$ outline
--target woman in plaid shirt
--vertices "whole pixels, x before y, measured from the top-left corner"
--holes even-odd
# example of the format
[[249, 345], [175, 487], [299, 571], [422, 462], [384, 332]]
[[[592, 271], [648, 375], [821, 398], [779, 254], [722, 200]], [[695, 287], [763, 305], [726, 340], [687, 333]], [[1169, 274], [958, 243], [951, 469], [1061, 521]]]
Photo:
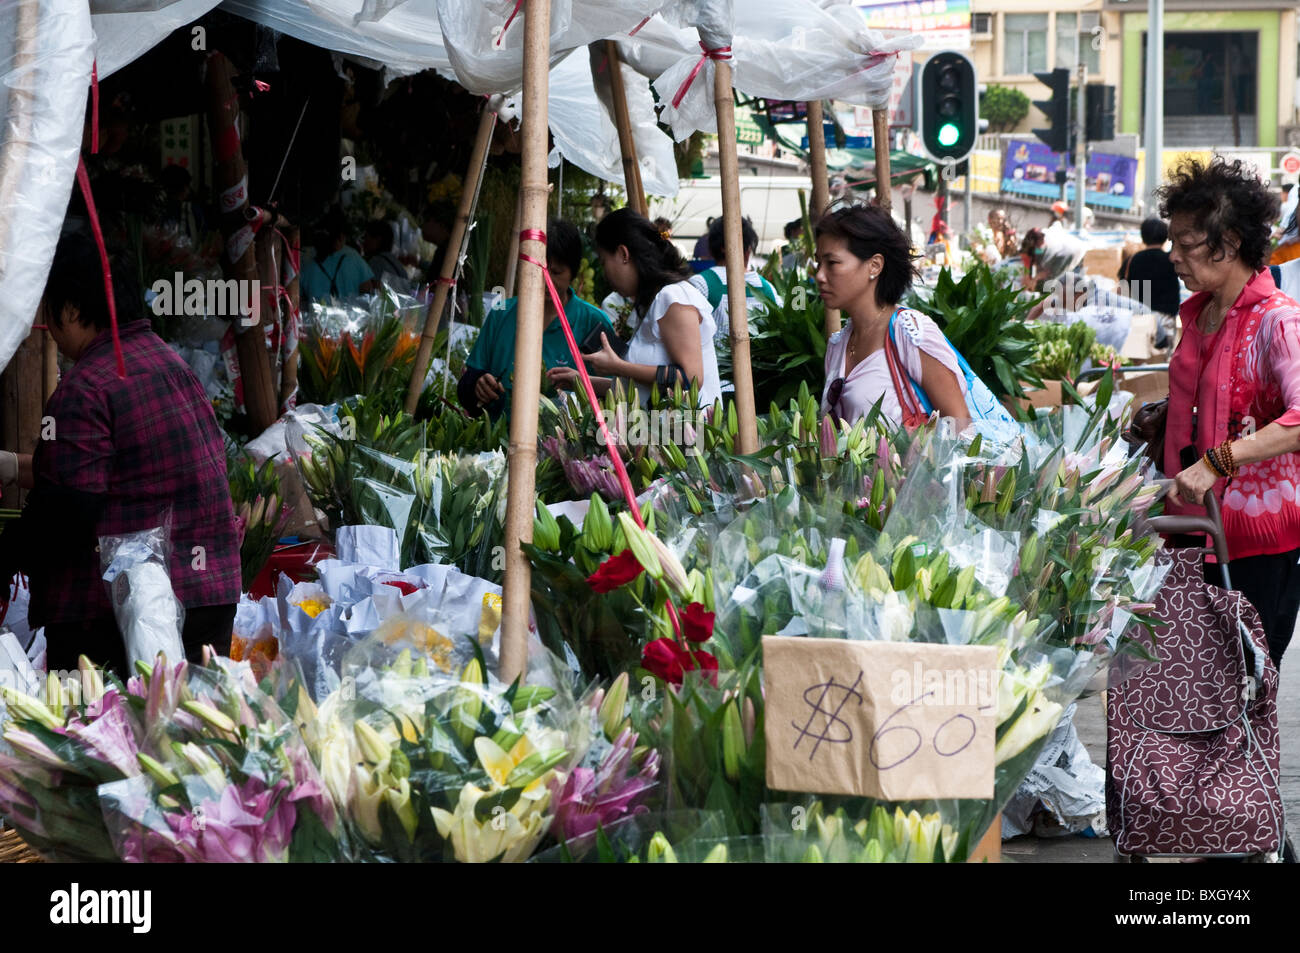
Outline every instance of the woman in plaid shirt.
[[126, 376], [119, 377], [97, 246], [86, 234], [65, 233], [57, 248], [41, 308], [46, 325], [64, 357], [73, 362], [46, 406], [42, 437], [33, 455], [0, 460], [0, 476], [31, 488], [21, 520], [0, 535], [0, 574], [6, 585], [16, 570], [29, 574], [31, 627], [46, 626], [49, 670], [73, 669], [80, 653], [126, 674], [124, 645], [100, 569], [98, 537], [141, 531], [171, 521], [170, 575], [174, 591], [185, 608], [183, 640], [188, 658], [197, 660], [205, 643], [228, 655], [235, 607], [240, 595], [239, 541], [227, 483], [224, 443], [209, 400], [191, 370], [141, 316], [141, 296], [124, 267], [114, 268], [114, 290]]

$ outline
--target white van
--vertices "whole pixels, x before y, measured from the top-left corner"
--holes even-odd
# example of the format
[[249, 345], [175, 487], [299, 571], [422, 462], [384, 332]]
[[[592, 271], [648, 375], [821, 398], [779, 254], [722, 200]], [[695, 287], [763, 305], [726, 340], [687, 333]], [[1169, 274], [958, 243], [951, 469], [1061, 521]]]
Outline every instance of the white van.
[[[803, 191], [807, 201], [811, 202], [811, 179], [804, 176], [751, 176], [742, 174], [740, 181], [741, 206], [743, 214], [749, 217], [759, 237], [758, 254], [765, 256], [784, 244], [784, 225], [801, 217], [799, 191]], [[689, 258], [698, 238], [707, 233], [709, 217], [722, 217], [721, 178], [682, 180], [679, 193], [674, 199], [651, 198], [651, 217], [664, 216], [673, 222], [673, 240]]]

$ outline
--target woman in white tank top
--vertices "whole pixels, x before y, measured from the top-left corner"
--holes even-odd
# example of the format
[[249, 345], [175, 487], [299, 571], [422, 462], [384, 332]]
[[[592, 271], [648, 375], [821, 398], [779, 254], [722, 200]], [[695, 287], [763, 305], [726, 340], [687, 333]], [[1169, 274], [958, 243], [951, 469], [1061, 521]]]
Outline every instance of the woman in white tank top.
[[[616, 292], [634, 302], [641, 319], [623, 358], [607, 342], [603, 350], [584, 356], [597, 393], [604, 394], [616, 376], [635, 382], [642, 404], [646, 403], [652, 386], [658, 383], [662, 395], [677, 381], [685, 388], [698, 381], [701, 406], [710, 406], [722, 396], [714, 342], [715, 326], [709, 301], [689, 282], [690, 268], [672, 242], [662, 236], [650, 221], [625, 207], [607, 215], [596, 228], [596, 244], [607, 279]], [[558, 386], [575, 387], [576, 371], [559, 367], [548, 370], [548, 377]]]

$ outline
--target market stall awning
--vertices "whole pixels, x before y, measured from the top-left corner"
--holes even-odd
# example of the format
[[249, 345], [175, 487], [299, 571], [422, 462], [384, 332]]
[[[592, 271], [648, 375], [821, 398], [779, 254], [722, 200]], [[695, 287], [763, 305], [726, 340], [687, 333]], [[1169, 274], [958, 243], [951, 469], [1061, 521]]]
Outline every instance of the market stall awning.
[[[859, 148], [834, 149], [827, 148], [827, 164], [829, 172], [844, 172], [850, 186], [872, 188], [876, 180], [874, 150]], [[919, 176], [924, 177], [923, 189], [933, 190], [937, 184], [938, 164], [932, 160], [903, 151], [890, 151], [890, 179], [892, 184], [901, 184]]]

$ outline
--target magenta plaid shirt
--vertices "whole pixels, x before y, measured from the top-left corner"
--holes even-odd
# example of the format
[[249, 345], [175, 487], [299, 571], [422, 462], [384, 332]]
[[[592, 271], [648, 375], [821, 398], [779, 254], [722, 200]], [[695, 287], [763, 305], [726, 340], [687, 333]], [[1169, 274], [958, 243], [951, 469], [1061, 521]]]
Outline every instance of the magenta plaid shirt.
[[[66, 374], [46, 406], [46, 416], [53, 419], [53, 438], [39, 442], [33, 461], [36, 480], [107, 497], [96, 529], [99, 536], [129, 533], [160, 525], [170, 507], [172, 548], [169, 573], [177, 596], [187, 608], [238, 603], [241, 589], [239, 543], [228, 485], [224, 443], [209, 399], [188, 365], [154, 332], [146, 319], [124, 325], [119, 332], [127, 376], [118, 378], [110, 332], [100, 332]], [[30, 584], [32, 625], [85, 620], [112, 615], [112, 607], [95, 552], [88, 558], [76, 556]]]

